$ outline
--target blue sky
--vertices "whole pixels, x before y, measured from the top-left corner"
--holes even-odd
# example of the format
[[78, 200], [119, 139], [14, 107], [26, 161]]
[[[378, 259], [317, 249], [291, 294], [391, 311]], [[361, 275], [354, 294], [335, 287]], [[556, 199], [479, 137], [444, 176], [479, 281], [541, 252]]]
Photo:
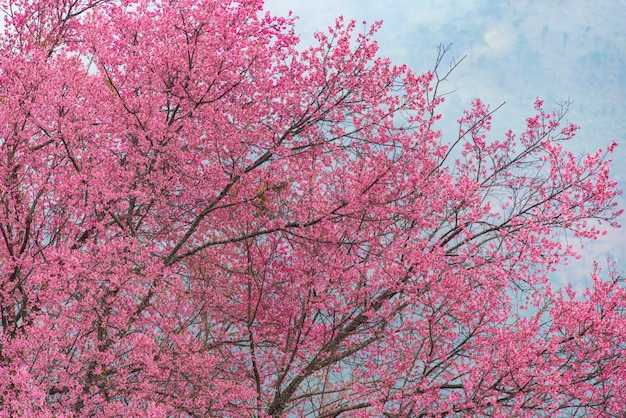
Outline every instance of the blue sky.
[[[616, 140], [620, 145], [613, 157], [613, 177], [619, 181], [621, 190], [626, 188], [626, 24], [626, 2], [618, 0], [591, 2], [587, 0], [500, 0], [316, 0], [312, 1], [282, 0], [266, 0], [265, 8], [277, 15], [286, 15], [291, 9], [300, 19], [295, 27], [304, 44], [312, 43], [312, 32], [331, 26], [337, 16], [368, 22], [383, 20], [383, 27], [377, 37], [381, 55], [389, 56], [397, 64], [407, 63], [417, 74], [432, 69], [438, 44], [454, 44], [449, 59], [467, 56], [466, 60], [453, 74], [447, 88], [455, 91], [441, 108], [445, 122], [439, 127], [445, 132], [454, 133], [453, 123], [473, 98], [479, 97], [494, 106], [507, 102], [494, 116], [492, 135], [499, 136], [508, 129], [521, 132], [526, 117], [532, 115], [532, 105], [536, 96], [544, 99], [547, 107], [568, 99], [573, 101], [566, 119], [582, 127], [569, 149], [575, 153], [591, 152]], [[594, 258], [604, 265], [607, 256], [615, 260], [622, 270], [626, 270], [626, 230], [611, 230], [607, 236], [594, 243], [585, 243], [581, 259], [562, 269], [555, 280], [561, 283], [572, 283], [579, 291], [587, 282]], [[626, 199], [623, 195], [619, 203], [626, 208]], [[626, 215], [619, 220], [626, 226]]]

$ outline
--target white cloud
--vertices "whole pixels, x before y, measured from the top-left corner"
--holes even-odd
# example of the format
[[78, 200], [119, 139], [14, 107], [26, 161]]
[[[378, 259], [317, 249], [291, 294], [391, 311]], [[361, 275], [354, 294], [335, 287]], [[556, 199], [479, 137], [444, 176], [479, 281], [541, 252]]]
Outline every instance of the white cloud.
[[490, 54], [495, 53], [508, 52], [512, 50], [516, 36], [509, 25], [505, 24], [499, 24], [499, 25], [486, 31], [483, 36], [486, 45], [481, 52], [483, 54]]

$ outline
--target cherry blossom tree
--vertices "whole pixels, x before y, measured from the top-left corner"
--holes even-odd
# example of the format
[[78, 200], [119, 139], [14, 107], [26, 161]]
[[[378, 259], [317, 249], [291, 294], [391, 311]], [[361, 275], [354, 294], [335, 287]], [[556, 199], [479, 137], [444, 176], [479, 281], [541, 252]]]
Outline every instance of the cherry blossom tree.
[[218, 1], [212, 0], [3, 0], [4, 24], [0, 45], [0, 416], [292, 417], [445, 416], [616, 416], [626, 411], [626, 292], [616, 272], [591, 272], [594, 286], [583, 295], [550, 286], [548, 275], [575, 253], [567, 241], [596, 238], [618, 216], [616, 183], [609, 178], [609, 156], [616, 144], [580, 159], [564, 148], [578, 128], [565, 122], [563, 109], [547, 111], [539, 99], [523, 133], [487, 138], [493, 111], [477, 99], [459, 119], [459, 132], [441, 133], [437, 125], [442, 83], [448, 76], [440, 54], [433, 71], [418, 75], [379, 56], [372, 37], [381, 23], [361, 28], [339, 19], [308, 48], [299, 46], [292, 19], [265, 14], [261, 0]]

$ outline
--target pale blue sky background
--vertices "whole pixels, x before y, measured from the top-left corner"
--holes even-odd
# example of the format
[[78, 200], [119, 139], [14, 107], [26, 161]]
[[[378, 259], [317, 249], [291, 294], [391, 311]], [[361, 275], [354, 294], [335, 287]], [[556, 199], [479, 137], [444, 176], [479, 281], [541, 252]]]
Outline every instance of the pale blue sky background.
[[[456, 90], [441, 108], [445, 120], [439, 127], [452, 136], [455, 131], [454, 122], [473, 98], [479, 97], [494, 106], [507, 102], [494, 116], [492, 136], [499, 136], [509, 128], [519, 133], [522, 129], [526, 118], [532, 114], [532, 104], [537, 96], [544, 99], [547, 107], [567, 99], [574, 100], [566, 119], [582, 127], [570, 148], [574, 153], [591, 152], [615, 139], [621, 145], [614, 154], [613, 177], [619, 181], [621, 190], [626, 188], [626, 21], [626, 0], [607, 0], [592, 2], [585, 0], [391, 0], [385, 1], [363, 0], [266, 0], [266, 9], [277, 15], [286, 15], [290, 9], [300, 18], [295, 31], [308, 46], [312, 41], [312, 33], [333, 24], [335, 17], [342, 15], [347, 19], [373, 21], [384, 20], [383, 27], [377, 37], [381, 55], [389, 56], [397, 64], [407, 63], [417, 74], [431, 69], [436, 55], [436, 47], [440, 44], [454, 44], [448, 60], [468, 55], [466, 61], [456, 70], [447, 86], [448, 90]], [[607, 256], [617, 261], [621, 269], [626, 270], [626, 229], [609, 231], [609, 235], [594, 243], [586, 243], [582, 259], [559, 271], [557, 281], [572, 283], [578, 291], [583, 289], [595, 258], [603, 265]], [[622, 197], [619, 203], [626, 208], [626, 198]], [[626, 225], [626, 216], [621, 216], [621, 223]]]

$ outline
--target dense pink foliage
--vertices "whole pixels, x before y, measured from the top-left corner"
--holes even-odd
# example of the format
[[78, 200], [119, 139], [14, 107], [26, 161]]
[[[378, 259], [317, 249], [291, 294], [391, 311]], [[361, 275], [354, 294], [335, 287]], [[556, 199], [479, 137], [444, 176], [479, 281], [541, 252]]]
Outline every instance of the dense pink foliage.
[[5, 22], [0, 47], [0, 416], [106, 416], [341, 417], [450, 415], [527, 416], [561, 415], [616, 416], [626, 411], [626, 292], [616, 274], [593, 275], [595, 286], [583, 295], [550, 289], [547, 275], [574, 253], [564, 238], [595, 238], [617, 216], [615, 182], [610, 179], [607, 156], [616, 144], [580, 159], [561, 148], [577, 131], [574, 125], [560, 126], [562, 112], [545, 112], [539, 99], [523, 134], [486, 139], [492, 113], [477, 99], [459, 120], [460, 132], [443, 135], [436, 128], [440, 68], [420, 76], [379, 56], [371, 37], [379, 24], [363, 31], [339, 19], [309, 50], [298, 48], [291, 21], [263, 13], [261, 0], [220, 1], [204, 0], [4, 0]]

